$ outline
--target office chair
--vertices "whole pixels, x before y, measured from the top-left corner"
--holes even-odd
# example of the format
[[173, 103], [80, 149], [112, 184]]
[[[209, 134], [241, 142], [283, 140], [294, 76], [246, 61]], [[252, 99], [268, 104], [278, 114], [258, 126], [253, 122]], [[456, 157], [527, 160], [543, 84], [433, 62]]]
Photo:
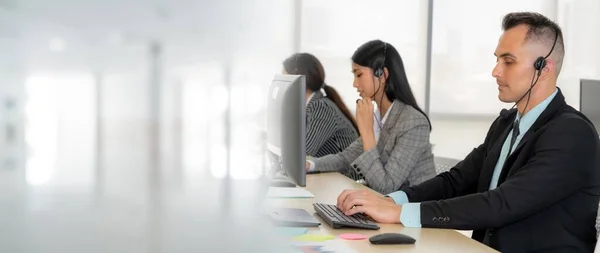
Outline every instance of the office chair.
[[449, 170], [456, 165], [460, 161], [456, 159], [435, 156], [434, 159], [436, 174], [439, 174], [445, 172]]

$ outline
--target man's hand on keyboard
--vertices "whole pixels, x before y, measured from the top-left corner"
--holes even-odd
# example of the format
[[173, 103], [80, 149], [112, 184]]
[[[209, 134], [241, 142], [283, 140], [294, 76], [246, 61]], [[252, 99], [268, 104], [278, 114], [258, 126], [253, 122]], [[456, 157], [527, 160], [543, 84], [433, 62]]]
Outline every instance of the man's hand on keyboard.
[[337, 199], [337, 207], [347, 215], [352, 215], [358, 213], [362, 213], [367, 215], [374, 219], [375, 221], [383, 223], [399, 223], [400, 220], [401, 206], [394, 203], [392, 199], [377, 195], [369, 190], [344, 190]]

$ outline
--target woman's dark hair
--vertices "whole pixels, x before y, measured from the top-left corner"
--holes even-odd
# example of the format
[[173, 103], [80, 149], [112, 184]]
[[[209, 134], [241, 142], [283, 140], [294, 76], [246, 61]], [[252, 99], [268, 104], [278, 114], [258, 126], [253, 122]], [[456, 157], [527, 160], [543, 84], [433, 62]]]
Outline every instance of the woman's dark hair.
[[390, 44], [379, 40], [374, 40], [366, 43], [359, 47], [354, 53], [352, 57], [352, 61], [357, 64], [364, 67], [368, 67], [372, 69], [374, 73], [378, 69], [383, 69], [384, 67], [388, 69], [389, 74], [386, 80], [385, 93], [386, 97], [391, 101], [398, 100], [406, 104], [411, 106], [421, 112], [427, 119], [431, 128], [431, 122], [429, 118], [418, 105], [409, 84], [403, 62], [401, 57], [397, 50]]
[[321, 89], [324, 89], [327, 98], [333, 101], [351, 123], [358, 133], [358, 127], [352, 115], [342, 100], [340, 96], [334, 88], [325, 84], [325, 74], [323, 66], [316, 57], [308, 53], [297, 53], [287, 58], [283, 63], [284, 69], [288, 74], [297, 75], [304, 75], [306, 79], [306, 86], [313, 92], [320, 92]]

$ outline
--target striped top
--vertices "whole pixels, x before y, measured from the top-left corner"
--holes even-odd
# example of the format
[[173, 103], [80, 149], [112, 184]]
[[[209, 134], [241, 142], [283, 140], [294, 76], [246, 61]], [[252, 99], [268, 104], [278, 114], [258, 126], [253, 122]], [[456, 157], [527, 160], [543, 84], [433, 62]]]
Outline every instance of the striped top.
[[345, 149], [359, 137], [357, 132], [351, 123], [333, 101], [323, 95], [320, 90], [313, 93], [313, 95], [306, 106], [306, 155], [314, 157], [321, 157], [330, 154], [335, 154], [341, 152]]

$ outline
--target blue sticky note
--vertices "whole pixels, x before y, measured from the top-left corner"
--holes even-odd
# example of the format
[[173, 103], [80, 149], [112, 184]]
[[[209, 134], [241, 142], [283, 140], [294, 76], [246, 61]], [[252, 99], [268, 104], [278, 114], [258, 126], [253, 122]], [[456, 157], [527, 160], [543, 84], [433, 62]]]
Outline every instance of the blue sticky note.
[[293, 237], [306, 234], [308, 230], [308, 228], [294, 227], [278, 227], [276, 231], [278, 235], [284, 236], [287, 237]]

